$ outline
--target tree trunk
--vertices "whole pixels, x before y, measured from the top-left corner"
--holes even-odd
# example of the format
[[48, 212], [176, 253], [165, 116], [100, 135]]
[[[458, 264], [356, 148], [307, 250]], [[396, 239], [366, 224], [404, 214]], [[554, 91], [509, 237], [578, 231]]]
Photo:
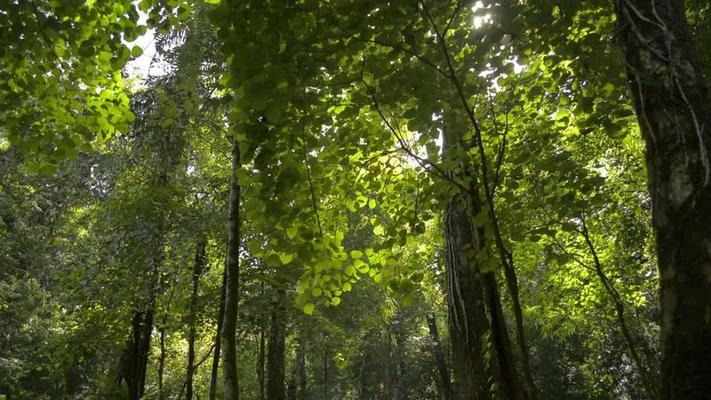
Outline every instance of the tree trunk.
[[206, 263], [206, 240], [203, 238], [198, 241], [196, 251], [193, 272], [192, 290], [190, 304], [189, 324], [188, 345], [187, 375], [186, 380], [186, 400], [192, 400], [193, 396], [193, 383], [195, 356], [196, 322], [198, 289], [199, 287], [199, 281]]
[[392, 341], [390, 327], [388, 324], [385, 339], [385, 363], [384, 367], [385, 369], [383, 386], [384, 390], [384, 396], [385, 400], [393, 400], [393, 382], [392, 359]]
[[323, 389], [324, 399], [328, 400], [329, 398], [330, 400], [329, 394], [330, 390], [329, 389], [329, 377], [328, 370], [329, 366], [328, 359], [328, 347], [324, 348], [323, 361], [323, 376], [324, 380], [323, 385]]
[[226, 269], [223, 271], [221, 293], [217, 321], [217, 325], [215, 338], [215, 342], [211, 372], [211, 380], [209, 396], [209, 400], [215, 400], [218, 380], [219, 366], [221, 351], [221, 328], [224, 317], [226, 288]]
[[131, 336], [120, 362], [119, 371], [116, 378], [117, 383], [125, 382], [127, 386], [129, 400], [138, 400], [143, 396], [145, 388], [145, 377], [148, 358], [148, 354], [150, 349], [150, 340], [153, 324], [153, 308], [150, 303], [144, 310], [135, 312], [132, 321], [132, 331]]
[[490, 318], [492, 337], [492, 341], [496, 354], [496, 363], [498, 367], [498, 371], [497, 378], [502, 385], [498, 388], [504, 399], [524, 399], [524, 393], [520, 378], [517, 373], [511, 343], [506, 325], [495, 275], [491, 272], [483, 273], [483, 281]]
[[451, 396], [451, 379], [444, 350], [440, 340], [435, 315], [431, 314], [427, 316], [427, 321], [434, 355], [439, 377], [439, 383], [441, 394], [441, 398], [444, 400], [450, 400]]
[[265, 337], [265, 329], [263, 323], [260, 327], [259, 338], [259, 344], [257, 366], [257, 371], [260, 394], [260, 400], [265, 400], [266, 391], [265, 382], [265, 352], [266, 348]]
[[165, 398], [163, 390], [164, 382], [164, 375], [166, 354], [165, 349], [165, 318], [164, 316], [163, 323], [159, 329], [159, 352], [158, 375], [158, 396], [159, 400], [163, 400]]
[[271, 323], [268, 348], [267, 363], [267, 398], [270, 400], [286, 400], [285, 374], [285, 291], [279, 288], [271, 312]]
[[298, 389], [297, 396], [299, 400], [305, 400], [308, 398], [307, 385], [306, 364], [305, 355], [306, 350], [303, 337], [300, 337], [296, 355], [296, 367], [298, 375]]
[[449, 334], [452, 347], [453, 389], [454, 400], [491, 400], [489, 385], [490, 372], [485, 363], [485, 342], [489, 325], [483, 300], [483, 290], [479, 268], [472, 265], [474, 236], [462, 194], [449, 201], [445, 217], [445, 237], [447, 248], [447, 297], [449, 320]]
[[223, 400], [238, 400], [239, 396], [237, 365], [236, 331], [237, 327], [238, 309], [239, 273], [240, 227], [240, 217], [239, 213], [240, 203], [240, 188], [237, 174], [240, 167], [240, 156], [239, 145], [235, 134], [233, 138], [232, 161], [232, 172], [229, 199], [228, 224], [227, 253], [225, 264], [226, 275], [225, 286], [225, 304], [223, 321], [221, 329], [221, 342], [223, 349], [223, 376], [224, 386]]
[[174, 288], [171, 288], [171, 290], [163, 315], [159, 329], [159, 351], [158, 374], [158, 396], [160, 400], [165, 398], [163, 389], [164, 385], [164, 376], [166, 355], [165, 346], [166, 327], [168, 322], [168, 318], [170, 314], [170, 308], [174, 292]]
[[661, 283], [662, 398], [666, 400], [708, 398], [711, 388], [708, 369], [711, 362], [711, 167], [709, 157], [711, 150], [711, 110], [706, 84], [697, 63], [685, 19], [684, 1], [680, 0], [619, 0], [615, 3], [618, 22], [617, 35], [625, 55], [629, 83], [641, 131], [645, 141], [649, 188], [653, 205], [653, 223], [656, 233], [656, 245]]

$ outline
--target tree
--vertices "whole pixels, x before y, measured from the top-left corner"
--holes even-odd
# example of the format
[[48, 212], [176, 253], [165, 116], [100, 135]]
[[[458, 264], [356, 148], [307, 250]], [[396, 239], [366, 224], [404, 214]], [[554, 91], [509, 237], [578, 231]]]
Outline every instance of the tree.
[[711, 136], [706, 128], [711, 125], [711, 112], [706, 79], [700, 69], [685, 18], [684, 2], [675, 0], [662, 1], [617, 1], [618, 39], [624, 52], [630, 89], [641, 132], [645, 140], [648, 181], [653, 207], [653, 224], [655, 229], [661, 289], [662, 399], [704, 398], [711, 390], [711, 383], [708, 378], [708, 364], [711, 357], [711, 323], [708, 318], [711, 301], [711, 251], [707, 244], [710, 238], [711, 163], [709, 159]]

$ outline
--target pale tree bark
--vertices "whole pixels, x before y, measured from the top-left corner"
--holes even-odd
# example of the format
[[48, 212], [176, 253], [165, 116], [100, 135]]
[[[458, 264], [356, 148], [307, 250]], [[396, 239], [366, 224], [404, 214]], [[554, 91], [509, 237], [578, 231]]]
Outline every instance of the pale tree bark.
[[680, 0], [616, 0], [616, 11], [618, 20], [617, 35], [625, 56], [629, 85], [640, 127], [646, 146], [648, 181], [653, 207], [653, 223], [656, 233], [656, 243], [661, 285], [662, 398], [666, 400], [689, 399], [708, 399], [711, 392], [711, 247], [711, 168], [709, 158], [711, 150], [711, 111], [706, 83], [697, 63], [685, 18], [684, 2]]
[[223, 380], [224, 384], [223, 393], [223, 400], [239, 400], [239, 390], [237, 368], [237, 350], [236, 335], [238, 312], [239, 280], [240, 219], [240, 188], [237, 174], [240, 167], [240, 156], [239, 145], [235, 134], [233, 138], [232, 161], [232, 172], [229, 198], [227, 252], [225, 264], [226, 275], [225, 286], [225, 306], [221, 333]]

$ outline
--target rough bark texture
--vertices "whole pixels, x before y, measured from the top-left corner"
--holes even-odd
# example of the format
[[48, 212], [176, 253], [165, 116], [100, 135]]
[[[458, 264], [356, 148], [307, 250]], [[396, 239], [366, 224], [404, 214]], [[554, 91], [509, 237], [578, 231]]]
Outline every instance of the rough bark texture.
[[193, 396], [193, 380], [195, 365], [195, 349], [196, 329], [197, 299], [200, 276], [202, 275], [206, 262], [206, 240], [203, 238], [198, 241], [196, 251], [195, 260], [193, 266], [193, 276], [191, 297], [190, 304], [188, 343], [188, 352], [186, 384], [186, 400], [192, 400]]
[[285, 316], [285, 290], [279, 289], [271, 311], [271, 323], [268, 348], [267, 363], [267, 399], [272, 400], [286, 400], [285, 374], [285, 329], [286, 325]]
[[617, 36], [624, 52], [631, 92], [640, 127], [645, 140], [649, 190], [651, 194], [661, 286], [662, 399], [708, 399], [711, 392], [711, 248], [711, 169], [709, 159], [711, 140], [711, 111], [705, 82], [696, 62], [686, 23], [683, 0], [617, 0], [616, 7], [618, 22]]
[[239, 396], [237, 366], [237, 352], [236, 335], [238, 312], [239, 268], [240, 228], [240, 217], [239, 213], [240, 203], [240, 188], [237, 175], [240, 165], [239, 146], [235, 136], [232, 151], [232, 171], [229, 200], [228, 223], [227, 253], [225, 265], [226, 274], [225, 287], [225, 304], [223, 321], [221, 329], [221, 337], [224, 387], [223, 400], [237, 400]]
[[479, 400], [490, 399], [489, 380], [490, 375], [485, 363], [485, 344], [489, 324], [483, 299], [483, 289], [479, 269], [472, 266], [474, 236], [468, 214], [460, 194], [448, 204], [445, 219], [445, 236], [447, 247], [447, 299], [449, 315], [449, 333], [452, 347], [453, 393], [455, 400]]
[[437, 366], [441, 396], [442, 400], [450, 400], [451, 396], [451, 380], [444, 349], [440, 340], [435, 316], [432, 314], [427, 316], [427, 320], [430, 336], [432, 343], [435, 360]]

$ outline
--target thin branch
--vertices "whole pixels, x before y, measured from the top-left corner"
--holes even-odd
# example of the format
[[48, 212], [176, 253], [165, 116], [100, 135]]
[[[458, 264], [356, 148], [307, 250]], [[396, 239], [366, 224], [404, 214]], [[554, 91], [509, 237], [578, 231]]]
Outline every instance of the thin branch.
[[323, 237], [323, 231], [318, 211], [315, 192], [312, 180], [310, 171], [310, 167], [305, 149], [305, 143], [302, 143], [302, 149], [303, 157], [306, 169], [307, 177], [309, 185], [311, 200], [311, 204], [317, 223], [319, 231], [320, 237]]

